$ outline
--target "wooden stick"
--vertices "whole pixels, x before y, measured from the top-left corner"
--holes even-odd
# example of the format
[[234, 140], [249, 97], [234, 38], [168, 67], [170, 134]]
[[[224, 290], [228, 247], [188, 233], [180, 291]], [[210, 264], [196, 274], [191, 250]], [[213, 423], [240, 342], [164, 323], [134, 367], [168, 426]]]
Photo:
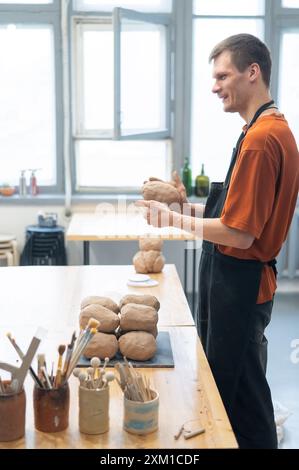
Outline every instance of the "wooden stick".
[[184, 429], [184, 423], [180, 428], [178, 432], [174, 435], [174, 439], [177, 440], [178, 440], [182, 433]]
[[205, 432], [205, 429], [203, 428], [199, 428], [199, 429], [192, 431], [185, 431], [184, 436], [185, 439], [189, 439], [196, 436], [201, 434]]

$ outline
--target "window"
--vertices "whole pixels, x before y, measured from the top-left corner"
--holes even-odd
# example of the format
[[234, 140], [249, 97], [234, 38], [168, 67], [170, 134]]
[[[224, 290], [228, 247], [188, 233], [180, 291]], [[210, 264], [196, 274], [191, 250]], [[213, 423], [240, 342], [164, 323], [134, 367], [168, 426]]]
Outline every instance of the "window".
[[[263, 15], [265, 6], [264, 4], [264, 0], [251, 0], [250, 2], [237, 0], [194, 0], [194, 11], [193, 9], [195, 15], [211, 15], [219, 16], [221, 15], [230, 16], [245, 15], [243, 16], [254, 15]], [[291, 0], [287, 0], [288, 2], [293, 1]]]
[[151, 12], [155, 13], [160, 12], [165, 12], [170, 13], [172, 9], [172, 0], [109, 0], [74, 0], [74, 9], [84, 11], [91, 11], [112, 12], [114, 7], [120, 7], [127, 8], [144, 12]]
[[212, 68], [208, 63], [208, 57], [213, 47], [221, 40], [231, 35], [241, 33], [248, 33], [258, 36], [263, 40], [264, 22], [263, 17], [252, 17], [248, 14], [259, 12], [263, 10], [263, 2], [214, 1], [215, 2], [198, 0], [194, 3], [195, 11], [201, 11], [210, 15], [222, 10], [220, 4], [228, 10], [229, 14], [234, 5], [238, 4], [240, 11], [247, 17], [237, 18], [226, 16], [221, 18], [210, 16], [193, 16], [193, 75], [192, 79], [193, 87], [191, 137], [191, 157], [193, 175], [199, 174], [202, 162], [205, 164], [205, 171], [213, 181], [220, 181], [224, 180], [230, 159], [233, 147], [241, 131], [244, 123], [238, 114], [224, 115], [221, 102], [211, 91], [213, 83], [212, 76]]
[[[171, 146], [169, 141], [170, 133], [170, 19], [168, 15], [156, 15], [115, 8], [111, 15], [105, 15], [77, 17], [74, 13], [74, 48], [73, 52], [74, 118], [73, 135], [76, 179], [75, 184], [76, 190], [114, 191], [118, 188], [135, 191], [150, 174], [154, 174], [163, 179], [168, 178], [170, 171], [170, 156]], [[84, 6], [82, 2], [75, 2], [75, 7]], [[106, 2], [92, 2], [99, 7]]]
[[0, 48], [0, 59], [2, 72], [0, 76], [0, 99], [1, 103], [0, 116], [0, 143], [1, 153], [6, 160], [1, 170], [1, 177], [12, 184], [17, 184], [21, 169], [39, 169], [38, 176], [39, 182], [44, 185], [56, 185], [55, 114], [55, 103], [53, 35], [51, 26], [39, 27], [11, 25], [0, 25], [0, 44], [5, 44], [5, 48]]
[[60, 95], [60, 90], [57, 86], [56, 78], [58, 55], [55, 51], [55, 45], [58, 38], [59, 20], [58, 12], [54, 12], [54, 2], [45, 0], [29, 2], [19, 1], [17, 6], [11, 1], [5, 1], [5, 7], [0, 6], [0, 60], [1, 64], [0, 85], [0, 121], [1, 175], [0, 184], [7, 183], [17, 186], [21, 170], [27, 170], [27, 179], [31, 169], [37, 169], [37, 180], [42, 192], [48, 192], [62, 190], [62, 183], [61, 174], [58, 178], [57, 156], [59, 147], [57, 140], [56, 97]]
[[299, 8], [299, 0], [282, 0], [282, 7], [291, 8]]
[[299, 50], [299, 29], [294, 30], [283, 30], [281, 37], [281, 48], [280, 53], [281, 59], [280, 63], [279, 86], [279, 105], [282, 112], [285, 113], [286, 118], [294, 134], [297, 141], [297, 145], [299, 146], [299, 113], [298, 106], [299, 98], [298, 81], [297, 79], [299, 71], [299, 58], [298, 54], [294, 54], [294, 51]]

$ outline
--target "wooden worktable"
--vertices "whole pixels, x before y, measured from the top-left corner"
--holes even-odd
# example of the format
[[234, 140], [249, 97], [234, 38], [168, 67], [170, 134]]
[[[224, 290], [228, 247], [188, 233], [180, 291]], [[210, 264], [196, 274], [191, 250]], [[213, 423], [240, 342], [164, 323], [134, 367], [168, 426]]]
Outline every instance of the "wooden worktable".
[[[0, 443], [0, 448], [103, 448], [110, 449], [141, 448], [145, 449], [158, 448], [235, 448], [237, 444], [194, 326], [160, 326], [159, 331], [169, 331], [174, 358], [175, 368], [141, 369], [150, 379], [154, 387], [158, 390], [160, 397], [159, 430], [147, 436], [133, 436], [122, 430], [122, 395], [116, 383], [111, 383], [110, 396], [110, 430], [103, 435], [89, 436], [80, 433], [78, 429], [78, 382], [73, 376], [70, 380], [71, 396], [69, 428], [63, 432], [51, 434], [42, 433], [34, 429], [32, 399], [32, 378], [27, 376], [25, 387], [27, 398], [26, 421], [26, 434], [24, 438], [10, 443]], [[4, 335], [10, 330], [21, 348], [25, 351], [38, 326], [42, 326], [48, 329], [47, 337], [40, 346], [38, 353], [45, 352], [48, 364], [58, 359], [57, 348], [59, 344], [69, 342], [71, 334], [77, 322], [79, 300], [84, 295], [102, 293], [94, 290], [94, 286], [101, 286], [101, 282], [110, 272], [113, 278], [118, 279], [120, 266], [97, 267], [42, 267], [0, 268], [1, 297], [0, 302], [0, 360], [15, 364], [16, 353]], [[173, 438], [183, 423], [198, 418], [199, 420], [188, 424], [193, 427], [203, 426], [207, 431], [203, 434], [186, 441], [182, 435], [178, 441]], [[168, 298], [168, 291], [161, 289], [160, 300], [165, 317], [173, 322], [172, 311], [175, 307]], [[186, 303], [180, 300], [179, 308], [181, 318], [188, 318], [190, 313]], [[175, 278], [170, 276], [165, 281], [169, 285], [174, 284], [170, 292], [174, 293], [179, 287]], [[173, 267], [169, 266], [165, 272], [174, 273]], [[130, 267], [122, 266], [123, 274]], [[100, 274], [104, 267], [106, 273]]]
[[104, 204], [101, 210], [97, 210], [93, 213], [74, 213], [66, 233], [66, 239], [74, 241], [98, 241], [137, 240], [141, 237], [145, 236], [158, 237], [167, 240], [195, 240], [194, 235], [185, 231], [172, 227], [156, 228], [150, 225], [148, 225], [142, 214], [142, 210], [136, 207], [125, 212], [113, 211], [114, 212], [104, 211], [105, 206]]
[[[159, 282], [159, 286], [142, 288], [126, 286], [129, 275], [135, 274], [134, 266], [118, 265], [115, 266], [77, 266], [59, 267], [37, 266], [0, 268], [0, 303], [1, 325], [15, 326], [20, 320], [20, 314], [27, 324], [37, 325], [41, 319], [45, 325], [51, 328], [58, 326], [60, 322], [77, 328], [81, 301], [85, 297], [91, 295], [108, 296], [118, 303], [122, 296], [129, 294], [150, 294], [156, 296], [161, 304], [158, 326], [194, 326], [194, 322], [176, 270], [175, 265], [165, 265], [162, 273], [150, 276]], [[20, 312], [16, 317], [15, 312]]]
[[66, 233], [66, 241], [79, 241], [83, 242], [83, 265], [90, 265], [90, 242], [110, 241], [127, 241], [138, 240], [142, 237], [155, 237], [170, 241], [185, 241], [184, 260], [184, 291], [187, 292], [188, 254], [191, 250], [192, 258], [192, 312], [195, 313], [195, 298], [196, 266], [196, 252], [197, 248], [201, 247], [201, 241], [189, 232], [172, 227], [155, 228], [147, 223], [143, 216], [144, 211], [133, 204], [126, 205], [125, 203], [117, 207], [112, 211], [113, 207], [112, 204], [99, 204], [94, 213], [77, 213], [73, 214]]

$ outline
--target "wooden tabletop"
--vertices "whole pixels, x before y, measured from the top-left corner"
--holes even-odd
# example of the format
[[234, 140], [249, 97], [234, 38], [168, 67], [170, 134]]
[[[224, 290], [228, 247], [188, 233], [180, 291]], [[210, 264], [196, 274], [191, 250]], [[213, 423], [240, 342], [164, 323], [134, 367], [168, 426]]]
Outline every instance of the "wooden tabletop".
[[[61, 323], [77, 327], [80, 310], [80, 304], [83, 298], [90, 295], [106, 296], [111, 298], [118, 303], [122, 296], [129, 294], [150, 294], [156, 296], [160, 302], [159, 319], [158, 326], [193, 326], [194, 322], [176, 270], [175, 265], [165, 265], [162, 273], [149, 276], [159, 282], [158, 286], [152, 287], [127, 287], [127, 280], [135, 271], [133, 265], [99, 266], [57, 266], [53, 267], [45, 266], [36, 266], [0, 268], [0, 305], [1, 325], [11, 328], [18, 324], [21, 316], [25, 320], [27, 325], [38, 325], [41, 320], [44, 327], [54, 328]], [[14, 312], [19, 312], [18, 316]]]
[[167, 240], [196, 240], [193, 235], [185, 231], [171, 227], [158, 228], [148, 225], [141, 210], [135, 207], [128, 209], [125, 213], [117, 211], [113, 212], [105, 210], [105, 205], [99, 205], [99, 209], [92, 213], [75, 213], [72, 218], [66, 233], [66, 239], [76, 241], [97, 241], [104, 240], [108, 241], [127, 240], [137, 240], [141, 237], [158, 237]]
[[[78, 429], [78, 383], [74, 377], [70, 377], [71, 399], [69, 428], [63, 432], [51, 434], [42, 433], [34, 429], [32, 398], [32, 378], [28, 376], [24, 385], [27, 397], [26, 422], [26, 433], [24, 438], [10, 443], [0, 443], [0, 448], [103, 448], [112, 449], [135, 448], [232, 448], [237, 446], [235, 438], [199, 340], [181, 287], [174, 266], [167, 265], [163, 273], [155, 276], [161, 281], [158, 287], [146, 290], [157, 295], [161, 303], [159, 331], [169, 331], [175, 368], [156, 368], [140, 369], [150, 380], [160, 397], [159, 430], [144, 437], [131, 435], [122, 429], [123, 404], [123, 396], [116, 383], [111, 383], [110, 396], [110, 430], [103, 435], [89, 436], [80, 433]], [[78, 330], [79, 301], [86, 295], [108, 295], [132, 292], [141, 292], [145, 289], [126, 287], [126, 280], [132, 266], [93, 266], [51, 267], [31, 266], [23, 267], [0, 268], [0, 283], [1, 287], [0, 304], [0, 361], [16, 364], [17, 355], [4, 334], [10, 331], [23, 351], [26, 351], [33, 336], [40, 325], [49, 331], [39, 348], [38, 353], [45, 353], [49, 370], [53, 361], [57, 363], [58, 355], [57, 351], [58, 345], [68, 343], [74, 329]], [[187, 430], [203, 426], [206, 432], [187, 441], [182, 437], [175, 441], [174, 436], [185, 422]], [[8, 377], [1, 371], [2, 380]], [[36, 359], [33, 364], [36, 371]]]
[[[158, 392], [160, 401], [159, 412], [159, 430], [146, 436], [131, 435], [122, 429], [123, 421], [123, 398], [122, 393], [116, 383], [110, 383], [110, 422], [109, 431], [103, 435], [90, 436], [80, 433], [78, 427], [78, 382], [73, 376], [70, 380], [71, 397], [70, 410], [70, 421], [68, 429], [62, 432], [49, 434], [37, 431], [34, 427], [32, 397], [32, 381], [29, 376], [26, 380], [25, 388], [27, 401], [26, 416], [26, 433], [24, 438], [8, 443], [0, 443], [0, 448], [89, 448], [122, 449], [126, 448], [143, 449], [159, 448], [163, 449], [176, 448], [233, 448], [237, 447], [236, 441], [196, 332], [195, 327], [171, 327], [160, 329], [169, 331], [175, 363], [175, 367], [171, 369], [138, 369], [150, 379], [151, 383]], [[186, 429], [194, 430], [204, 426], [205, 433], [188, 440], [181, 436], [177, 441], [173, 438], [184, 423]], [[52, 346], [57, 345], [62, 341], [62, 332], [58, 333], [51, 330], [48, 335]], [[48, 353], [50, 345], [49, 341], [40, 346], [39, 352], [46, 352], [47, 361], [56, 360], [57, 353], [51, 357]], [[68, 340], [68, 327], [63, 332], [65, 340]], [[26, 335], [30, 332], [26, 329]]]

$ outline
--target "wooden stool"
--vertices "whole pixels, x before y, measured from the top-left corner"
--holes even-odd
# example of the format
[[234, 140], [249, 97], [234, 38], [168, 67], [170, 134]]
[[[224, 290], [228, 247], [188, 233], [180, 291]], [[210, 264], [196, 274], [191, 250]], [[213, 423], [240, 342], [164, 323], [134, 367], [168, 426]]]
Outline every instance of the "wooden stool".
[[6, 259], [7, 263], [7, 266], [18, 266], [19, 264], [19, 253], [18, 253], [16, 237], [14, 235], [4, 234], [0, 234], [0, 258], [2, 259]]

